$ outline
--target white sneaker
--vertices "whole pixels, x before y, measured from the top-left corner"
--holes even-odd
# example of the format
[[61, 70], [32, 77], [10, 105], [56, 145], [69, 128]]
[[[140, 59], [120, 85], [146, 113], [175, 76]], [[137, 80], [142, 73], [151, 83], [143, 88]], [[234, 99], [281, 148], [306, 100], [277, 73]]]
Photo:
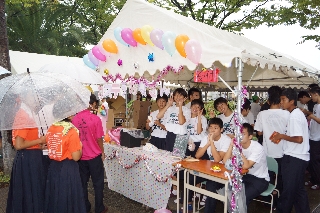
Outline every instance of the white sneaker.
[[201, 199], [200, 205], [203, 206], [205, 205], [205, 202], [207, 198], [206, 196], [203, 196], [202, 201]]

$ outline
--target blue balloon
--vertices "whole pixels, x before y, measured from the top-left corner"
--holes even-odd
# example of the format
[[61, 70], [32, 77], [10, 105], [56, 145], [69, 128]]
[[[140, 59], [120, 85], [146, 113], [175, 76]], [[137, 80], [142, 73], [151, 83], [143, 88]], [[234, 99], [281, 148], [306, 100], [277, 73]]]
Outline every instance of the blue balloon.
[[125, 42], [122, 38], [121, 36], [122, 28], [120, 27], [118, 27], [114, 29], [114, 35], [117, 41], [126, 46], [129, 47], [130, 45]]
[[162, 37], [162, 45], [163, 45], [165, 50], [172, 56], [175, 53], [176, 49], [175, 44], [175, 40], [177, 36], [176, 34], [170, 31], [168, 31], [164, 33]]
[[88, 56], [88, 54], [87, 54], [83, 56], [83, 60], [86, 65], [90, 68], [94, 70], [96, 69], [96, 67], [90, 60]]

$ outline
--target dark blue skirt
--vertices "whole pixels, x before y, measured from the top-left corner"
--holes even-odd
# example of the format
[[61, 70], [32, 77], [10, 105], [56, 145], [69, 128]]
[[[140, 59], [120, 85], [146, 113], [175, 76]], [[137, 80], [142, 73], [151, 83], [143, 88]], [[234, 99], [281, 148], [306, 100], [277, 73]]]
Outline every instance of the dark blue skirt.
[[165, 146], [164, 150], [166, 150], [172, 152], [173, 150], [173, 149], [175, 142], [176, 138], [176, 134], [173, 133], [168, 131], [166, 137], [165, 142]]
[[159, 149], [163, 149], [164, 151], [166, 147], [165, 146], [166, 138], [160, 138], [153, 136], [151, 136], [151, 138], [149, 142], [153, 145], [157, 147]]
[[45, 200], [45, 213], [85, 213], [86, 211], [82, 185], [79, 171], [79, 167], [77, 162], [73, 160], [66, 160], [60, 161], [51, 161], [48, 173], [46, 185]]
[[29, 150], [26, 149], [22, 150], [18, 150], [15, 157], [13, 164], [11, 175], [9, 191], [8, 195], [6, 213], [39, 213], [44, 211], [45, 180], [45, 173], [42, 160], [42, 150]]

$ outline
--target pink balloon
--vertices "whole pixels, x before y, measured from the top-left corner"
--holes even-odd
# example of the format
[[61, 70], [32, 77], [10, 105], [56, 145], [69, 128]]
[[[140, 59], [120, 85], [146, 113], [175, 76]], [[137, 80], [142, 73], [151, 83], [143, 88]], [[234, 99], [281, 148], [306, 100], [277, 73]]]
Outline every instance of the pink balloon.
[[166, 209], [159, 209], [154, 212], [155, 213], [172, 213], [170, 210]]
[[185, 47], [185, 51], [188, 59], [194, 63], [197, 64], [199, 63], [201, 58], [202, 52], [202, 48], [200, 44], [197, 40], [191, 39], [190, 40], [186, 42]]
[[121, 127], [117, 127], [119, 128], [109, 130], [108, 133], [111, 139], [111, 141], [115, 141], [117, 145], [120, 145], [120, 135]]
[[153, 29], [155, 30], [152, 30], [150, 34], [150, 38], [153, 44], [159, 48], [163, 50], [164, 48], [163, 44], [162, 43], [162, 35], [164, 34], [162, 30], [158, 29]]
[[92, 52], [95, 57], [101, 61], [105, 61], [104, 62], [106, 61], [106, 56], [102, 53], [97, 45], [92, 48]]
[[138, 46], [137, 45], [137, 41], [135, 41], [135, 39], [133, 37], [133, 33], [131, 29], [129, 28], [124, 28], [121, 32], [121, 36], [124, 41], [128, 44], [134, 47]]
[[99, 64], [99, 61], [93, 54], [91, 49], [88, 53], [88, 57], [91, 62], [96, 66], [100, 65]]

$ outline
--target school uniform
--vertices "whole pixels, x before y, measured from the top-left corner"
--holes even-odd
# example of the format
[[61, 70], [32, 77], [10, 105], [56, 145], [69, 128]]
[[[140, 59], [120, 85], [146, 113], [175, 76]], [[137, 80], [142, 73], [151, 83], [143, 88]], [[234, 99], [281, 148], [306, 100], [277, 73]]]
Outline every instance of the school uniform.
[[[39, 145], [35, 145], [22, 150], [18, 150], [14, 159], [11, 174], [10, 184], [9, 188], [6, 211], [7, 213], [24, 212], [44, 212], [45, 179], [45, 171], [43, 166], [42, 157], [42, 151]], [[29, 128], [27, 129], [23, 129], [13, 130], [12, 134], [13, 138], [13, 145], [15, 145], [15, 141], [17, 136], [21, 137], [26, 141], [32, 141], [38, 139], [38, 128]]]
[[[309, 134], [310, 155], [309, 170], [311, 177], [310, 182], [311, 180], [312, 185], [319, 185], [320, 183], [320, 124], [315, 121], [316, 120], [311, 119], [310, 124], [310, 136]], [[313, 114], [318, 118], [320, 118], [320, 104], [316, 104], [313, 110]]]
[[91, 208], [91, 205], [88, 198], [88, 186], [89, 178], [91, 177], [93, 183], [95, 195], [95, 212], [99, 213], [105, 210], [105, 205], [104, 207], [103, 201], [104, 193], [103, 195], [104, 185], [104, 167], [102, 159], [102, 151], [99, 146], [98, 139], [102, 138], [104, 135], [101, 119], [96, 115], [92, 114], [89, 110], [83, 110], [73, 117], [72, 122], [79, 131], [80, 135], [80, 139], [83, 145], [81, 159], [78, 161], [80, 172], [86, 207], [86, 211], [89, 212]]
[[190, 151], [187, 147], [186, 154], [186, 156], [190, 156], [195, 158], [195, 155], [200, 145], [201, 141], [205, 136], [206, 138], [207, 124], [207, 119], [202, 115], [201, 114], [201, 119], [202, 131], [199, 135], [197, 132], [198, 118], [198, 116], [194, 117], [195, 118], [190, 118], [189, 122], [187, 126], [187, 130], [189, 137], [189, 141], [190, 141], [194, 142], [195, 146], [195, 150], [194, 151]]
[[49, 168], [46, 186], [45, 201], [45, 213], [57, 213], [55, 212], [64, 213], [85, 213], [86, 211], [84, 196], [83, 192], [78, 163], [72, 159], [72, 153], [82, 149], [82, 145], [80, 141], [78, 130], [69, 122], [55, 122], [47, 131], [46, 138], [48, 149], [48, 157], [52, 160]]
[[[282, 184], [281, 165], [283, 154], [283, 143], [282, 139], [278, 144], [273, 143], [270, 139], [270, 137], [275, 130], [281, 134], [285, 134], [286, 127], [290, 114], [288, 111], [280, 109], [267, 109], [269, 110], [262, 111], [258, 114], [256, 122], [254, 128], [257, 131], [263, 132], [263, 141], [262, 145], [267, 156], [274, 158], [278, 164], [278, 178], [277, 189], [282, 193]], [[271, 182], [274, 183], [275, 179], [273, 173], [271, 176]]]
[[291, 113], [287, 125], [285, 134], [291, 137], [296, 136], [302, 136], [304, 141], [300, 144], [287, 141], [283, 139], [283, 143], [284, 155], [282, 161], [283, 192], [280, 195], [280, 197], [277, 208], [277, 212], [286, 213], [290, 213], [294, 205], [296, 213], [301, 213], [310, 212], [309, 202], [306, 191], [304, 187], [304, 181], [305, 171], [307, 167], [310, 158], [309, 149], [309, 142], [308, 125], [305, 116], [300, 109], [296, 108]]
[[223, 122], [223, 134], [230, 134], [234, 135], [234, 130], [236, 126], [235, 123], [234, 117], [235, 115], [233, 111], [232, 114], [227, 117], [223, 114], [218, 115], [217, 117], [221, 119]]
[[[221, 151], [226, 153], [230, 145], [232, 139], [228, 136], [223, 134], [221, 134], [220, 140], [214, 141], [214, 145], [216, 149], [219, 153]], [[208, 196], [205, 202], [205, 213], [210, 213], [215, 211], [216, 205], [216, 199], [209, 197]], [[206, 185], [206, 190], [213, 192], [216, 192], [216, 190], [223, 187], [223, 185], [217, 182], [207, 180]], [[206, 153], [210, 160], [214, 161], [211, 150], [211, 146], [210, 145], [207, 149]], [[208, 142], [208, 137], [206, 137], [202, 139], [200, 146], [201, 148], [205, 146]]]
[[[165, 141], [167, 133], [167, 131], [162, 129], [160, 126], [154, 124], [154, 121], [157, 120], [158, 120], [156, 116], [158, 115], [159, 111], [160, 110], [157, 110], [153, 112], [149, 115], [152, 117], [152, 121], [149, 122], [149, 128], [150, 126], [152, 130], [151, 134], [151, 138], [149, 142], [155, 146], [159, 149], [165, 149]], [[165, 123], [164, 119], [160, 119], [160, 123], [163, 124]]]
[[187, 140], [187, 124], [188, 124], [191, 117], [191, 113], [189, 108], [182, 106], [182, 112], [185, 117], [186, 121], [184, 124], [180, 125], [178, 117], [179, 113], [179, 107], [175, 105], [174, 105], [170, 107], [169, 107], [165, 113], [164, 118], [165, 122], [165, 126], [167, 131], [165, 146], [165, 150], [170, 151], [172, 152], [176, 141], [181, 145], [178, 151], [179, 151], [181, 156], [184, 156], [188, 141]]
[[266, 155], [264, 150], [260, 143], [259, 143], [255, 141], [251, 140], [250, 146], [245, 149], [243, 147], [242, 152], [246, 159], [255, 162], [253, 166], [251, 167], [246, 175], [244, 175], [242, 179], [245, 187], [246, 203], [247, 207], [252, 200], [258, 196], [268, 188], [269, 182], [270, 180], [268, 170]]

